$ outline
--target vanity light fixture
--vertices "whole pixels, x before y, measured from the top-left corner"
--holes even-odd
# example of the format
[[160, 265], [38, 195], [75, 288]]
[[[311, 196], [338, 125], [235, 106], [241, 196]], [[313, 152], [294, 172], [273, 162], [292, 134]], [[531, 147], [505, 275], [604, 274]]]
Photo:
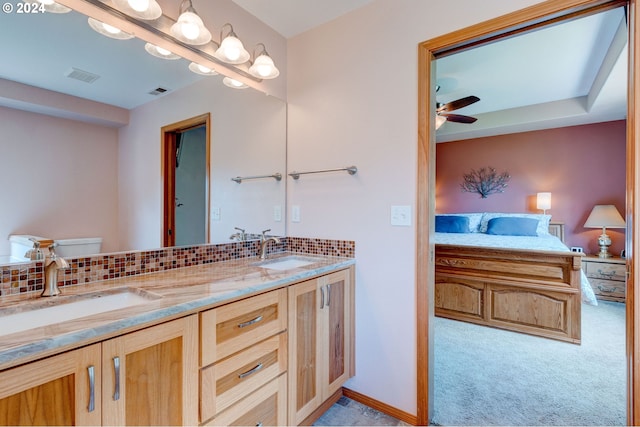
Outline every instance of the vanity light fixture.
[[191, 0], [183, 0], [180, 6], [180, 14], [176, 23], [171, 26], [170, 32], [175, 38], [189, 45], [202, 45], [211, 41], [211, 32], [205, 27], [203, 22], [193, 7]]
[[145, 50], [150, 54], [154, 56], [162, 59], [173, 60], [180, 59], [180, 56], [179, 56], [164, 48], [154, 45], [150, 43], [145, 43]]
[[[66, 13], [71, 12], [72, 9], [62, 5], [52, 0], [35, 0], [39, 3], [43, 5], [46, 12], [55, 13]], [[24, 3], [32, 3], [28, 0], [23, 0]]]
[[133, 38], [134, 36], [123, 31], [115, 27], [97, 20], [93, 18], [89, 17], [88, 22], [91, 28], [97, 32], [105, 36], [115, 39], [121, 40], [125, 40]]
[[130, 16], [146, 20], [154, 20], [158, 18], [162, 15], [162, 10], [156, 0], [112, 0], [120, 11]]
[[243, 89], [248, 88], [248, 86], [241, 82], [237, 80], [233, 79], [229, 77], [224, 77], [223, 79], [223, 83], [227, 86], [236, 89]]
[[[223, 26], [220, 32], [220, 38], [221, 42], [219, 47], [215, 53], [216, 58], [226, 63], [237, 65], [238, 64], [242, 64], [246, 62], [250, 59], [250, 55], [246, 50], [241, 42], [235, 33], [231, 24], [227, 23], [223, 25]], [[229, 27], [229, 31], [226, 36], [223, 37], [223, 31], [225, 27]]]
[[218, 75], [218, 72], [205, 66], [198, 64], [194, 62], [191, 62], [188, 67], [190, 71], [194, 72], [194, 73], [207, 76]]
[[260, 47], [263, 49], [257, 57], [256, 52], [254, 48], [254, 61], [249, 69], [249, 73], [258, 78], [266, 79], [270, 79], [275, 78], [279, 75], [279, 71], [276, 67], [272, 59], [267, 52], [264, 44], [260, 43], [255, 47]]

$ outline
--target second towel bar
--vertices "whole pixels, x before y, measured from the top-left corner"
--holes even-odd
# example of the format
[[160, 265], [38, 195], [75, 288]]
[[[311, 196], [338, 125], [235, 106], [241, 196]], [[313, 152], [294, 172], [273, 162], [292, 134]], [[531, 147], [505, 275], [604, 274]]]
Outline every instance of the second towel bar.
[[348, 167], [335, 169], [319, 170], [315, 171], [299, 172], [294, 171], [291, 173], [289, 173], [289, 177], [290, 176], [295, 180], [299, 179], [300, 175], [307, 174], [320, 173], [331, 172], [342, 171], [346, 171], [351, 175], [353, 175], [357, 173], [357, 167], [355, 166], [352, 166]]

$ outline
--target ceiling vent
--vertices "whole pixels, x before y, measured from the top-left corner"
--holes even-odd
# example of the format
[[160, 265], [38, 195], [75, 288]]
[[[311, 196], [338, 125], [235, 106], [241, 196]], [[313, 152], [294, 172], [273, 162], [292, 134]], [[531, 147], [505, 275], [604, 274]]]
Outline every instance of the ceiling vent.
[[91, 84], [101, 77], [100, 76], [83, 70], [71, 67], [71, 69], [67, 71], [64, 75], [67, 77]]
[[160, 87], [159, 87], [149, 92], [148, 93], [155, 96], [160, 95], [170, 90], [168, 89]]

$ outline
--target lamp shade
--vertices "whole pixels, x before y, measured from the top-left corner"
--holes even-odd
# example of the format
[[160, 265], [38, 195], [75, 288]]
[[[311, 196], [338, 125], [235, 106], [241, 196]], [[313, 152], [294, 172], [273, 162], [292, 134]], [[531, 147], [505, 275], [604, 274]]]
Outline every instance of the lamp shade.
[[626, 223], [614, 205], [595, 205], [592, 210], [584, 225], [585, 228], [600, 228], [604, 227], [609, 228], [626, 228]]
[[549, 192], [540, 192], [538, 193], [537, 194], [537, 209], [544, 210], [551, 209], [551, 193]]

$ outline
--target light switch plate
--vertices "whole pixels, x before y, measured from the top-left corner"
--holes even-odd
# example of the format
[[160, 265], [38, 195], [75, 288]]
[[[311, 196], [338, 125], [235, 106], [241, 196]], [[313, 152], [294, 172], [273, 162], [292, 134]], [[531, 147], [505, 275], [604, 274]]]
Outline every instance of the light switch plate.
[[213, 207], [211, 212], [212, 220], [216, 221], [220, 221], [221, 219], [221, 208], [219, 207]]
[[273, 215], [274, 221], [279, 222], [282, 220], [282, 210], [281, 205], [274, 205], [273, 210]]
[[396, 226], [411, 226], [412, 219], [411, 216], [411, 206], [391, 206], [391, 225]]

